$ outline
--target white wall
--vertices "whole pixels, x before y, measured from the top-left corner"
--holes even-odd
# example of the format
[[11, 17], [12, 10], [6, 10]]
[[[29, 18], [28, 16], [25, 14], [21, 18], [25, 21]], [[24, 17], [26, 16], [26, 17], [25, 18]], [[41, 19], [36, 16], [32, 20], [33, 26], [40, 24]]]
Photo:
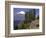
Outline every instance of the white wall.
[[[0, 0], [0, 38], [5, 38], [5, 10], [4, 10], [5, 5], [4, 5], [5, 3], [4, 2], [5, 2], [5, 0]], [[40, 35], [40, 36], [24, 36], [24, 37], [16, 37], [16, 38], [46, 38], [46, 35]], [[16, 0], [16, 1], [24, 1], [25, 2], [26, 1], [26, 2], [40, 2], [40, 3], [44, 3], [45, 2], [45, 0], [37, 0], [37, 1], [36, 0]], [[45, 30], [45, 34], [46, 34], [46, 30]], [[46, 16], [46, 13], [45, 13], [45, 16]], [[46, 12], [46, 11], [45, 11]], [[46, 17], [45, 18], [46, 18]], [[46, 20], [45, 20], [46, 21]], [[46, 24], [45, 25], [46, 25]], [[46, 26], [45, 26], [46, 27]], [[46, 29], [46, 28], [45, 29]]]

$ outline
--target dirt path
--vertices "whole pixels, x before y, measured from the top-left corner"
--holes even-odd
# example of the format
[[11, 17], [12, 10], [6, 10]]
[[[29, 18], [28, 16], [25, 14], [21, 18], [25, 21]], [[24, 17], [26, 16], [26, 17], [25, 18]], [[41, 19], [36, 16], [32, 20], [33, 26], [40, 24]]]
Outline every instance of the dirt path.
[[39, 24], [39, 20], [35, 20], [31, 22], [30, 27], [31, 29], [35, 29], [38, 28]]

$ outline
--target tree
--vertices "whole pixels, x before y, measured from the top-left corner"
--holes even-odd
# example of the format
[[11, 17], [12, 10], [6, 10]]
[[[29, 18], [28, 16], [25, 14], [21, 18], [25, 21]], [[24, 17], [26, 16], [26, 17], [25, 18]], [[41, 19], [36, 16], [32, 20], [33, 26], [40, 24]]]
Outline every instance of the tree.
[[30, 21], [35, 20], [35, 9], [31, 9], [33, 10], [28, 10], [30, 11], [26, 12], [25, 16], [25, 20], [28, 21], [32, 22]]

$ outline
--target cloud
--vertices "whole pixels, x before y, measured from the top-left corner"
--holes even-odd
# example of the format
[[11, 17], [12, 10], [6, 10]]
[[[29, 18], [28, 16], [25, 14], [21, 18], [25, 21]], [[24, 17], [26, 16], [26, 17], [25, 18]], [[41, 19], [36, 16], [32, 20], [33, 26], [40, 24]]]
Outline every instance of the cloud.
[[23, 11], [18, 12], [20, 13], [16, 13], [19, 14], [25, 14], [25, 12]]

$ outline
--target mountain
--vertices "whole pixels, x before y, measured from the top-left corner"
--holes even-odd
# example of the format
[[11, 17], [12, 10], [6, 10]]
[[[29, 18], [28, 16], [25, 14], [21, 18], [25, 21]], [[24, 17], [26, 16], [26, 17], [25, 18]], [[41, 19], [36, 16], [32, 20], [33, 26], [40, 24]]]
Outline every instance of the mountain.
[[17, 14], [14, 16], [14, 20], [25, 20], [25, 14]]

